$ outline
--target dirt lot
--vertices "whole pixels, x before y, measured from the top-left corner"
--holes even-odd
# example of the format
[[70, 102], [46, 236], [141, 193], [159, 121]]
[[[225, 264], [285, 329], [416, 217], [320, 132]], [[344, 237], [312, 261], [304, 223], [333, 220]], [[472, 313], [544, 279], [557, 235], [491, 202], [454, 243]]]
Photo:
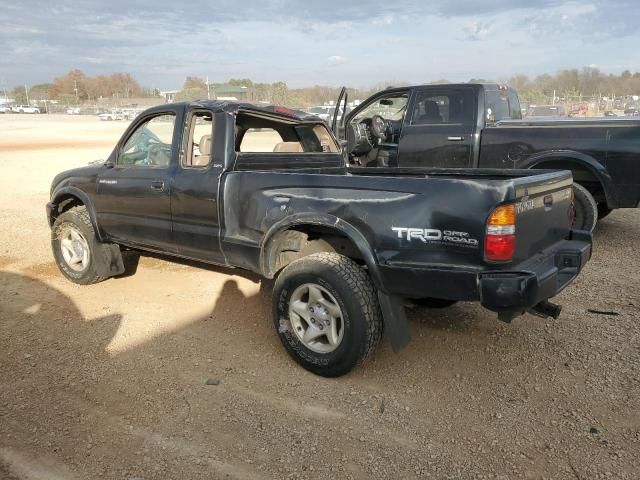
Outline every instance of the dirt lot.
[[[413, 339], [409, 347], [396, 356], [385, 343], [372, 359], [346, 377], [334, 380], [321, 379], [297, 367], [280, 345], [270, 320], [270, 285], [230, 271], [170, 263], [154, 258], [143, 258], [136, 275], [82, 288], [63, 280], [52, 260], [44, 209], [52, 176], [61, 170], [105, 157], [125, 126], [122, 122], [103, 123], [85, 117], [0, 115], [0, 381], [0, 479], [92, 479], [423, 478], [634, 479], [640, 477], [640, 211], [617, 211], [600, 224], [595, 235], [595, 256], [579, 280], [557, 298], [565, 307], [560, 321], [548, 321], [526, 315], [507, 326], [473, 304], [460, 304], [443, 311], [412, 311]], [[590, 313], [588, 309], [608, 311], [617, 315]], [[209, 378], [219, 381], [219, 385], [204, 385]]]

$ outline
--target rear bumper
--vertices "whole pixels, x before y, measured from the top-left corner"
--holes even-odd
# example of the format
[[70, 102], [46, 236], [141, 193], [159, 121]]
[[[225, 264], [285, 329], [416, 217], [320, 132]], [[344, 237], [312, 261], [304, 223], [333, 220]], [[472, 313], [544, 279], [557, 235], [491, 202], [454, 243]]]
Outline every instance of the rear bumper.
[[478, 276], [478, 285], [480, 302], [485, 308], [500, 313], [516, 313], [525, 311], [546, 300], [558, 294], [573, 281], [591, 257], [591, 234], [586, 232], [572, 232], [572, 238], [562, 242], [548, 251], [542, 253], [516, 271], [485, 272]]
[[413, 265], [379, 265], [385, 290], [390, 294], [410, 298], [431, 297], [465, 301], [478, 301], [486, 308], [500, 314], [518, 314], [530, 309], [541, 302], [556, 295], [572, 282], [591, 257], [592, 238], [590, 233], [581, 231], [572, 231], [568, 239], [559, 242], [526, 261], [508, 270], [472, 270], [468, 268], [445, 268], [441, 266], [429, 267]]

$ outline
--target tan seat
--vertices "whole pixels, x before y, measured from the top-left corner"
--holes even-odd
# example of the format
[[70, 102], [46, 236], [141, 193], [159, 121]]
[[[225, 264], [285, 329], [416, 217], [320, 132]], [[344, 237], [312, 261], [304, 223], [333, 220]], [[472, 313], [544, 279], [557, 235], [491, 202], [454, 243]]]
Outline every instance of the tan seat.
[[329, 152], [334, 153], [338, 152], [338, 148], [327, 131], [325, 127], [318, 125], [313, 129], [320, 143], [323, 152]]
[[273, 152], [284, 153], [301, 153], [304, 151], [300, 142], [279, 142], [274, 146]]
[[205, 166], [209, 164], [211, 156], [211, 135], [203, 135], [200, 140], [199, 147], [200, 155], [192, 157], [192, 166]]

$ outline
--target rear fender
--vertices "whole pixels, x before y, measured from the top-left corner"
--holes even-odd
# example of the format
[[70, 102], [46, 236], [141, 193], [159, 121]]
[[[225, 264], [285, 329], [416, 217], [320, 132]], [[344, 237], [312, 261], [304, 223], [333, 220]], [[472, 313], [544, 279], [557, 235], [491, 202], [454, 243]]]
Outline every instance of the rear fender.
[[266, 233], [260, 246], [260, 268], [263, 275], [268, 276], [269, 271], [268, 264], [269, 260], [266, 254], [267, 248], [276, 235], [281, 232], [296, 226], [319, 226], [334, 230], [350, 239], [354, 244], [363, 258], [373, 282], [377, 289], [384, 290], [384, 288], [378, 266], [377, 259], [366, 238], [352, 225], [334, 216], [327, 214], [296, 214], [288, 217], [272, 225]]
[[[583, 168], [592, 173], [602, 186], [608, 205], [614, 208], [618, 203], [613, 182], [609, 173], [603, 165], [592, 157], [583, 153], [571, 150], [552, 150], [554, 151], [541, 152], [534, 154], [527, 158], [526, 162], [522, 164], [521, 168], [526, 168], [533, 169], [543, 164], [551, 164], [555, 161], [567, 162]], [[548, 169], [551, 165], [544, 167]]]

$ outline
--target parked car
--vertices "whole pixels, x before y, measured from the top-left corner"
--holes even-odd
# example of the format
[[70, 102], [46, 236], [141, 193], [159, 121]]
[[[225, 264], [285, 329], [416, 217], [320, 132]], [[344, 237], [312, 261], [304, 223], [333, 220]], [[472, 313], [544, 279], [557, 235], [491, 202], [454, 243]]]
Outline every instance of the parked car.
[[101, 121], [109, 121], [124, 120], [125, 118], [124, 114], [120, 111], [116, 110], [113, 110], [113, 111], [101, 113], [98, 116]]
[[[450, 84], [414, 86], [384, 90], [375, 94], [351, 112], [338, 127], [339, 136], [347, 141], [347, 152], [352, 164], [374, 167], [417, 167], [521, 169], [525, 168], [566, 169], [571, 171], [575, 182], [575, 228], [592, 231], [598, 221], [614, 209], [640, 207], [640, 121], [627, 118], [534, 118], [549, 111], [534, 109], [535, 117], [521, 118], [520, 105], [516, 91], [503, 85], [489, 84]], [[561, 113], [559, 106], [554, 112]]]
[[528, 111], [526, 116], [528, 119], [537, 118], [550, 118], [559, 117], [564, 118], [568, 117], [567, 113], [564, 107], [559, 105], [540, 105], [538, 106], [532, 106]]
[[81, 113], [81, 109], [78, 107], [70, 107], [66, 109], [66, 113], [69, 115], [78, 115]]
[[589, 107], [587, 103], [578, 103], [580, 104], [576, 104], [572, 105], [568, 116], [584, 116], [588, 113]]
[[[330, 122], [333, 117], [336, 110], [335, 105], [327, 105], [321, 106], [312, 107], [304, 112], [317, 117], [320, 118], [326, 122]], [[346, 108], [342, 107], [338, 110], [337, 120], [340, 121]], [[346, 110], [347, 114], [351, 111], [351, 107], [347, 105]]]
[[121, 112], [124, 120], [132, 120], [138, 116], [142, 111], [141, 109], [136, 109], [130, 108], [132, 109], [123, 109]]
[[0, 105], [0, 114], [9, 113], [11, 112], [11, 108], [9, 106], [5, 105]]
[[377, 346], [384, 329], [396, 351], [410, 340], [404, 305], [407, 298], [440, 308], [461, 300], [479, 302], [507, 322], [526, 311], [557, 318], [561, 308], [547, 301], [574, 279], [591, 256], [591, 234], [571, 229], [572, 179], [569, 171], [415, 168], [349, 168], [334, 136], [321, 119], [299, 116], [289, 109], [215, 101], [161, 105], [145, 111], [129, 126], [105, 163], [67, 171], [55, 176], [47, 209], [53, 254], [63, 276], [75, 283], [88, 285], [125, 272], [124, 254], [146, 250], [254, 272], [276, 280], [273, 295], [273, 325], [288, 353], [305, 368], [324, 377], [345, 374]]
[[335, 111], [335, 106], [329, 105], [323, 105], [321, 106], [316, 106], [309, 108], [306, 112], [319, 118], [325, 121], [329, 121], [333, 115]]
[[31, 105], [14, 105], [11, 109], [12, 112], [16, 113], [20, 113], [37, 114], [41, 113], [39, 108], [35, 106]]
[[640, 104], [638, 103], [630, 103], [625, 106], [624, 113], [626, 115], [632, 116], [636, 116], [640, 115]]

